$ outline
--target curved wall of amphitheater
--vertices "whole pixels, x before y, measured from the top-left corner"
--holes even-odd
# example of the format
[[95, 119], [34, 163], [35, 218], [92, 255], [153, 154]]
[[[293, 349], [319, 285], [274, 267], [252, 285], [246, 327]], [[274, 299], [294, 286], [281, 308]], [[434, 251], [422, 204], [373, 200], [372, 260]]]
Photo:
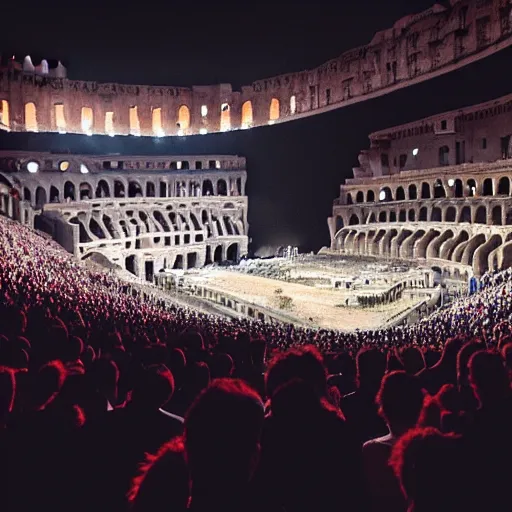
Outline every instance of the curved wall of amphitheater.
[[486, 103], [438, 115], [371, 134], [370, 149], [362, 151], [359, 156], [360, 166], [353, 169], [354, 177], [341, 186], [340, 196], [333, 204], [333, 216], [328, 220], [331, 237], [331, 248], [344, 254], [403, 259], [428, 263], [439, 267], [446, 275], [457, 278], [483, 274], [486, 270], [506, 268], [512, 264], [512, 94]]
[[110, 155], [100, 156], [26, 152], [0, 151], [0, 212], [25, 224], [47, 232], [66, 249], [81, 258], [93, 257], [99, 253], [110, 261], [140, 277], [151, 281], [160, 269], [187, 269], [215, 262], [238, 261], [248, 250], [248, 233], [245, 158], [230, 155], [172, 156], [130, 156]]
[[174, 87], [102, 83], [67, 79], [66, 69], [60, 64], [51, 70], [45, 60], [35, 66], [29, 56], [21, 63], [11, 61], [0, 70], [0, 127], [14, 131], [34, 131], [116, 135], [157, 136], [190, 135], [249, 128], [301, 118], [369, 99], [434, 77], [470, 63], [512, 44], [511, 2], [503, 0], [452, 0], [449, 8], [437, 4], [427, 11], [399, 19], [392, 28], [378, 32], [366, 46], [351, 50], [315, 69], [259, 80], [236, 91], [228, 84], [206, 86]]

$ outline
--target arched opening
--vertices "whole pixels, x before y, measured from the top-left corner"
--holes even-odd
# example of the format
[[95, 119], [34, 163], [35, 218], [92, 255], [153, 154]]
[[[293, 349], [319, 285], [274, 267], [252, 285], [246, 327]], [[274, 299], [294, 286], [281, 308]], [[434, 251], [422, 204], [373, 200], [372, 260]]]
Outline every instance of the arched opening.
[[387, 221], [387, 212], [383, 211], [382, 210], [379, 214], [379, 222], [386, 223]]
[[446, 166], [450, 165], [449, 156], [449, 147], [445, 145], [439, 148], [439, 165], [442, 166]]
[[407, 218], [406, 211], [404, 210], [400, 210], [399, 215], [399, 222], [406, 222]]
[[209, 265], [213, 262], [212, 257], [211, 248], [208, 244], [206, 247], [205, 264], [205, 265]]
[[152, 113], [152, 126], [153, 134], [158, 137], [166, 135], [165, 134], [163, 129], [162, 120], [162, 109], [160, 108], [153, 108]]
[[99, 198], [105, 198], [110, 197], [110, 191], [108, 183], [104, 180], [100, 180], [98, 183], [96, 190], [96, 197]]
[[446, 211], [445, 222], [456, 222], [456, 208], [452, 206], [449, 206]]
[[379, 194], [379, 200], [382, 202], [386, 202], [393, 201], [393, 195], [391, 190], [389, 187], [386, 187], [382, 188]]
[[350, 217], [349, 221], [349, 225], [355, 225], [359, 224], [359, 219], [357, 215], [356, 214], [352, 214]]
[[214, 252], [214, 262], [219, 263], [223, 262], [222, 261], [222, 246], [217, 246]]
[[417, 189], [416, 185], [412, 184], [408, 187], [409, 200], [416, 200], [417, 198]]
[[367, 202], [375, 202], [375, 194], [373, 190], [368, 190], [367, 195]]
[[428, 183], [424, 182], [423, 182], [421, 186], [421, 199], [430, 199], [431, 197], [430, 186]]
[[2, 100], [0, 103], [0, 124], [1, 124], [5, 127], [9, 128], [10, 126], [9, 104], [7, 100]]
[[434, 184], [434, 198], [445, 198], [446, 194], [443, 183], [440, 179], [437, 179]]
[[50, 203], [58, 203], [60, 202], [59, 191], [56, 187], [52, 185], [50, 188]]
[[464, 206], [461, 211], [460, 217], [459, 220], [460, 223], [471, 223], [471, 211], [469, 206]]
[[24, 187], [23, 192], [23, 199], [29, 202], [31, 201], [31, 194], [30, 190], [26, 187]]
[[512, 225], [512, 209], [508, 209], [506, 215], [506, 225]]
[[131, 106], [129, 109], [129, 123], [130, 135], [141, 136], [140, 122], [138, 114], [138, 107], [136, 106]]
[[75, 201], [76, 199], [75, 187], [73, 183], [69, 181], [66, 181], [64, 185], [64, 200], [66, 200]]
[[486, 178], [483, 182], [483, 191], [482, 189], [483, 196], [492, 196], [493, 194], [493, 183], [491, 178]]
[[38, 124], [37, 120], [36, 107], [33, 102], [25, 103], [25, 130], [27, 131], [38, 132]]
[[147, 182], [146, 185], [146, 197], [155, 197], [156, 195], [155, 184], [152, 182]]
[[47, 196], [46, 191], [43, 187], [39, 186], [38, 186], [36, 190], [36, 196], [35, 194], [36, 200], [36, 207], [39, 208], [43, 207], [47, 202]]
[[81, 107], [81, 125], [83, 133], [90, 135], [92, 135], [93, 125], [94, 120], [93, 117], [93, 109], [90, 107]]
[[369, 216], [367, 222], [368, 224], [375, 223], [376, 221], [375, 213], [372, 212]]
[[114, 184], [114, 197], [119, 198], [124, 198], [125, 196], [125, 188], [124, 184], [120, 181], [115, 179]]
[[247, 101], [243, 103], [242, 108], [242, 112], [241, 127], [244, 129], [249, 128], [252, 126], [253, 120], [253, 114], [252, 105], [251, 101]]
[[356, 197], [356, 202], [359, 203], [363, 203], [364, 201], [364, 193], [362, 191], [358, 191]]
[[273, 97], [270, 104], [269, 115], [269, 120], [271, 121], [275, 121], [279, 119], [280, 115], [280, 103], [278, 99], [274, 98]]
[[93, 191], [92, 187], [89, 183], [85, 183], [85, 182], [80, 184], [79, 189], [80, 196], [80, 200], [86, 200], [93, 199]]
[[441, 208], [437, 207], [434, 207], [432, 210], [431, 217], [431, 221], [434, 222], [441, 222], [442, 220], [442, 213]]
[[134, 181], [129, 181], [128, 186], [128, 197], [133, 198], [138, 198], [143, 197], [143, 192], [141, 186], [138, 182]]
[[178, 134], [185, 134], [188, 129], [190, 125], [190, 111], [187, 105], [181, 105], [178, 111], [178, 120], [177, 122]]
[[340, 215], [336, 216], [335, 231], [336, 233], [342, 229], [343, 229], [344, 225], [343, 219]]
[[238, 260], [239, 256], [238, 251], [239, 253], [238, 245], [237, 243], [233, 243], [228, 247], [226, 255], [226, 259], [231, 262], [236, 263]]
[[454, 183], [454, 197], [458, 198], [463, 197], [463, 184], [461, 179], [456, 179]]
[[427, 217], [428, 213], [427, 207], [422, 207], [419, 212], [419, 221], [427, 221]]
[[134, 275], [138, 275], [136, 274], [135, 263], [135, 257], [136, 256], [132, 255], [125, 258], [125, 266], [126, 270]]
[[197, 252], [187, 253], [187, 269], [195, 268], [197, 265]]
[[349, 193], [347, 193], [346, 199], [346, 203], [347, 205], [351, 205], [353, 204], [352, 195]]
[[66, 122], [64, 112], [64, 105], [61, 103], [54, 105], [55, 121], [56, 130], [62, 133], [66, 131]]
[[486, 211], [486, 207], [482, 205], [480, 205], [477, 209], [475, 215], [475, 223], [480, 224], [486, 224], [487, 215]]
[[468, 197], [474, 197], [476, 194], [476, 181], [473, 179], [469, 179], [467, 182]]
[[219, 179], [217, 183], [217, 195], [222, 196], [227, 196], [227, 185], [225, 180], [223, 179]]
[[499, 182], [498, 183], [498, 195], [506, 195], [506, 196], [510, 195], [510, 180], [507, 176], [500, 178]]
[[497, 205], [493, 207], [492, 212], [492, 225], [502, 225], [502, 209], [500, 205]]
[[203, 196], [207, 196], [214, 195], [213, 185], [211, 181], [212, 180], [206, 179], [203, 181], [202, 188], [202, 194]]
[[389, 215], [389, 222], [396, 222], [397, 218], [396, 216], [396, 212], [395, 211], [391, 211]]
[[403, 187], [401, 187], [401, 186], [397, 188], [396, 193], [396, 200], [399, 201], [405, 200], [405, 193]]
[[105, 239], [106, 237], [105, 233], [101, 227], [95, 219], [91, 217], [90, 221], [89, 222], [89, 228], [91, 233], [99, 239]]
[[175, 259], [173, 267], [173, 269], [183, 269], [183, 255], [179, 254], [177, 254]]
[[114, 113], [112, 112], [106, 112], [105, 115], [105, 133], [108, 135], [113, 136], [115, 135], [114, 126]]
[[414, 209], [410, 209], [408, 213], [408, 220], [412, 222], [416, 221], [415, 220], [415, 211]]
[[227, 131], [231, 129], [230, 111], [230, 107], [228, 103], [222, 103], [221, 106], [220, 127], [220, 131], [222, 132]]

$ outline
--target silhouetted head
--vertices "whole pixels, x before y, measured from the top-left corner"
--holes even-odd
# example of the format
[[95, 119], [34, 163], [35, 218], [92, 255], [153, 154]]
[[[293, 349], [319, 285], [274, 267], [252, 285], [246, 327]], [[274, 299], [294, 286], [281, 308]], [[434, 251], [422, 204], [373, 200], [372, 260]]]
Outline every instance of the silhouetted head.
[[193, 487], [197, 486], [213, 489], [217, 486], [244, 484], [248, 482], [256, 466], [259, 454], [259, 442], [264, 416], [263, 404], [257, 392], [239, 379], [217, 379], [196, 398], [186, 414], [184, 432], [185, 450]]
[[211, 373], [213, 378], [229, 378], [234, 370], [234, 365], [233, 358], [229, 354], [225, 353], [218, 353], [213, 356], [213, 359], [210, 364]]
[[173, 376], [169, 369], [163, 365], [155, 365], [142, 370], [140, 374], [136, 379], [131, 399], [131, 404], [139, 408], [153, 410], [163, 407], [171, 398], [174, 392], [174, 381]]
[[510, 382], [508, 377], [508, 373], [499, 354], [486, 351], [481, 351], [472, 355], [469, 361], [469, 377], [470, 383], [478, 399], [483, 406], [498, 404], [504, 399], [510, 397]]
[[394, 434], [400, 434], [415, 426], [423, 406], [424, 393], [417, 378], [403, 371], [395, 371], [384, 376], [376, 400], [380, 408], [379, 412], [385, 420]]
[[372, 349], [363, 349], [358, 352], [356, 360], [357, 372], [357, 381], [360, 388], [366, 388], [370, 390], [378, 390], [383, 376], [386, 370], [386, 356], [378, 349], [370, 348]]
[[457, 356], [457, 381], [459, 388], [469, 385], [469, 369], [468, 364], [470, 359], [473, 354], [484, 349], [484, 348], [481, 344], [474, 341], [470, 341], [463, 345], [459, 352]]
[[265, 360], [267, 345], [265, 340], [260, 338], [261, 339], [255, 339], [250, 342], [249, 346], [251, 361], [253, 365], [259, 367], [263, 366]]
[[404, 349], [401, 353], [401, 359], [404, 369], [408, 374], [415, 375], [425, 368], [425, 359], [422, 351], [417, 347], [409, 347]]
[[42, 410], [44, 409], [53, 402], [63, 387], [66, 377], [66, 370], [61, 361], [51, 361], [42, 366], [37, 373], [34, 378], [32, 394], [33, 400], [33, 407], [37, 410]]

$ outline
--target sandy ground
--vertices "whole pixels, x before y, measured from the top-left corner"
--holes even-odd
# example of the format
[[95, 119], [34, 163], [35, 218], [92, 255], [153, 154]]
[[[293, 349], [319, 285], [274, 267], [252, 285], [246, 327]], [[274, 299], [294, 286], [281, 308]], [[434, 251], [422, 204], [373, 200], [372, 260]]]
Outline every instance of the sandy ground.
[[216, 271], [205, 278], [208, 286], [219, 289], [252, 303], [259, 304], [277, 310], [275, 289], [282, 288], [282, 296], [292, 297], [293, 303], [292, 308], [284, 311], [289, 315], [304, 319], [312, 318], [314, 324], [322, 327], [349, 331], [357, 328], [364, 329], [370, 329], [377, 328], [384, 324], [388, 318], [414, 304], [409, 300], [401, 300], [379, 311], [348, 307], [335, 307], [343, 303], [348, 294], [336, 290], [316, 288], [300, 284], [291, 283], [230, 271]]

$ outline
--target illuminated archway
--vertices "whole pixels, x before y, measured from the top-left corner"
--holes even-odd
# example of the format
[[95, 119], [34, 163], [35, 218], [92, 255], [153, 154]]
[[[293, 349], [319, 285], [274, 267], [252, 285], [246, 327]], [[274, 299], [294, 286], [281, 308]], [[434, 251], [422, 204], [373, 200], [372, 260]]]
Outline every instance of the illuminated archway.
[[8, 101], [6, 100], [2, 100], [1, 102], [0, 119], [0, 123], [9, 128], [10, 126], [9, 105]]
[[252, 105], [251, 101], [247, 101], [243, 103], [242, 108], [242, 112], [241, 127], [245, 129], [251, 127], [253, 122], [253, 114]]
[[164, 131], [162, 125], [162, 109], [160, 108], [154, 108], [152, 112], [152, 124], [153, 134], [156, 136], [162, 136], [164, 135]]
[[274, 98], [273, 97], [270, 104], [269, 115], [269, 120], [271, 121], [275, 121], [279, 119], [280, 115], [280, 103], [278, 99]]
[[230, 111], [230, 107], [228, 103], [222, 103], [221, 106], [220, 130], [221, 131], [226, 131], [230, 130], [231, 126]]
[[33, 102], [25, 103], [25, 127], [26, 131], [30, 131], [37, 132], [38, 130], [37, 116], [36, 111], [36, 107]]
[[114, 129], [114, 113], [112, 112], [106, 112], [105, 115], [105, 133], [112, 136], [115, 134]]
[[294, 95], [293, 94], [290, 98], [290, 114], [292, 115], [296, 113], [296, 96]]
[[138, 136], [141, 134], [139, 117], [138, 114], [138, 107], [136, 106], [131, 106], [129, 112], [129, 120], [130, 134]]
[[190, 124], [190, 112], [189, 108], [185, 105], [183, 105], [179, 108], [178, 113], [178, 120], [177, 125], [178, 129], [178, 133], [184, 133], [189, 128]]
[[82, 107], [81, 112], [81, 123], [83, 133], [92, 134], [93, 122], [93, 111], [91, 107]]
[[64, 112], [64, 105], [62, 104], [55, 104], [55, 124], [58, 132], [65, 132], [66, 130], [66, 122]]

